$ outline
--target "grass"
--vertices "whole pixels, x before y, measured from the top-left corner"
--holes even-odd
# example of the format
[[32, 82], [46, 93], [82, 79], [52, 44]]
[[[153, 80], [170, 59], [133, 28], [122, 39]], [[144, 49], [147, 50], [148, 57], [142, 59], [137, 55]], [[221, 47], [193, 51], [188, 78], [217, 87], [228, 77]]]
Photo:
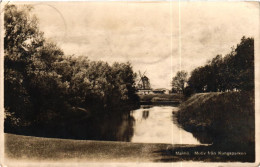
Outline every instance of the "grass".
[[138, 143], [122, 142], [102, 141], [80, 140], [61, 139], [47, 138], [17, 135], [11, 134], [5, 134], [5, 153], [6, 157], [10, 159], [31, 160], [46, 160], [50, 161], [63, 160], [90, 162], [92, 161], [107, 162], [136, 162], [140, 161], [145, 162], [150, 162], [161, 156], [160, 154], [155, 152], [159, 150], [167, 148], [172, 145], [166, 144], [146, 144]]
[[213, 143], [232, 143], [253, 144], [255, 141], [254, 129], [255, 125], [255, 120], [254, 116], [255, 112], [254, 107], [254, 92], [227, 92], [223, 93], [206, 93], [196, 94], [189, 98], [188, 100], [181, 104], [180, 109], [177, 115], [178, 121], [185, 130], [195, 133], [200, 132], [204, 132], [208, 133], [211, 137]]
[[147, 102], [162, 101], [177, 101], [179, 102], [183, 100], [183, 95], [179, 94], [148, 94], [146, 95], [139, 95], [140, 99], [140, 101]]
[[[180, 109], [177, 114], [177, 119], [179, 124], [186, 130], [190, 132], [202, 143], [211, 143], [212, 150], [218, 151], [220, 148], [231, 151], [237, 151], [237, 150], [246, 152], [247, 154], [244, 160], [246, 161], [255, 162], [255, 120], [254, 97], [254, 92], [248, 92], [242, 91], [240, 92], [224, 92], [204, 93], [196, 94], [191, 97], [180, 105]], [[203, 150], [205, 148], [200, 148]]]
[[[5, 134], [5, 157], [9, 162], [18, 161], [43, 162], [84, 162], [166, 162], [189, 161], [220, 162], [232, 162], [236, 161], [245, 162], [254, 162], [254, 156], [237, 148], [226, 148], [214, 147], [214, 145], [184, 145], [158, 144], [121, 142], [103, 141], [78, 140], [64, 139], [45, 138], [10, 134]], [[241, 153], [245, 155], [230, 156], [218, 154], [219, 151], [226, 153], [232, 152]], [[202, 156], [196, 155], [195, 152], [202, 152], [206, 154]], [[208, 151], [212, 152], [213, 151], [217, 153], [217, 155], [209, 155]], [[189, 155], [180, 155], [181, 152], [189, 153]]]
[[[224, 152], [235, 151], [241, 151], [240, 149], [232, 150], [217, 148], [211, 145], [207, 146], [203, 145], [180, 145], [139, 143], [121, 142], [101, 141], [79, 140], [44, 138], [9, 134], [5, 134], [5, 158], [11, 161], [23, 160], [32, 162], [34, 161], [38, 162], [42, 161], [53, 162], [59, 161], [64, 162], [126, 162], [167, 162], [188, 161], [192, 160], [194, 161], [217, 162], [242, 161], [243, 162], [252, 162], [254, 158], [249, 154], [240, 156], [208, 155], [201, 156], [195, 155], [195, 152], [202, 152], [206, 153], [209, 151], [220, 151]], [[178, 152], [188, 152], [190, 155], [179, 155]]]

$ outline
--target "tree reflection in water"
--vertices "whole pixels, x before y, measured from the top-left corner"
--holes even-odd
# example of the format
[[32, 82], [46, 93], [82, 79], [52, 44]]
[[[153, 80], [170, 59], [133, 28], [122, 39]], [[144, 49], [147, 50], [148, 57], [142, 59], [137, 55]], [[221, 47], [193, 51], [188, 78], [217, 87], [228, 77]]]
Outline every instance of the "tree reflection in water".
[[149, 116], [149, 110], [144, 110], [142, 113], [142, 117], [143, 119], [147, 119]]
[[96, 130], [97, 133], [94, 134], [97, 136], [93, 137], [98, 140], [120, 141], [125, 141], [129, 142], [133, 136], [134, 132], [134, 130], [133, 128], [135, 120], [134, 119], [130, 114], [130, 112], [119, 112], [115, 114], [108, 115], [100, 120], [99, 126], [97, 126], [95, 130]]

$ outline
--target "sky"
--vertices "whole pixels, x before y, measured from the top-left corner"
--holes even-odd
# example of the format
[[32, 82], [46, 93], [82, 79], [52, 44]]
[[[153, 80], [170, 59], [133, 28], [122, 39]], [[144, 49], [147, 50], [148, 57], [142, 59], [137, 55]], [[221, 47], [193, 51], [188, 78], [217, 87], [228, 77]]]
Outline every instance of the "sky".
[[91, 60], [99, 60], [106, 61], [111, 64], [114, 62], [131, 62], [135, 72], [141, 71], [143, 74], [146, 70], [146, 75], [150, 80], [152, 88], [170, 88], [172, 77], [180, 70], [185, 70], [190, 72], [197, 67], [203, 65], [218, 54], [222, 54], [223, 56], [231, 51], [231, 47], [235, 46], [239, 43], [242, 36], [251, 37], [256, 37], [259, 24], [259, 7], [258, 3], [246, 2], [54, 2], [41, 2], [39, 3], [33, 3], [35, 13], [39, 19], [40, 30], [45, 33], [45, 37], [54, 42], [63, 49], [66, 55], [82, 56], [86, 56]]

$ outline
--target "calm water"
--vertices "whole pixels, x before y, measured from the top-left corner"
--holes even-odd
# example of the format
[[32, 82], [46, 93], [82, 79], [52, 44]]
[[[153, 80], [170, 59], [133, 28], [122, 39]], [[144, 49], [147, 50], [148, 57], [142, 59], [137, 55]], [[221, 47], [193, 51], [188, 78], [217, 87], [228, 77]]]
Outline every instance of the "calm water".
[[151, 143], [160, 143], [183, 144], [200, 144], [200, 142], [195, 138], [194, 138], [192, 134], [186, 131], [179, 127], [173, 116], [174, 112], [177, 112], [178, 107], [164, 106], [154, 106], [150, 108], [144, 107], [140, 107], [142, 108], [132, 111], [131, 111], [130, 115], [134, 118], [133, 131], [133, 135], [130, 141], [132, 142]]
[[[141, 108], [131, 111], [125, 110], [111, 111], [107, 111], [107, 115], [100, 111], [100, 114], [95, 115], [86, 120], [72, 124], [71, 131], [75, 138], [75, 134], [79, 134], [78, 138], [81, 139], [93, 140], [114, 141], [121, 141], [141, 143], [159, 143], [182, 144], [200, 144], [200, 142], [196, 139], [200, 139], [201, 134], [192, 134], [179, 127], [174, 115], [178, 109], [177, 107], [169, 106], [142, 106]], [[82, 123], [84, 125], [85, 129], [80, 129], [77, 127], [82, 127]], [[80, 133], [74, 133], [77, 129]], [[204, 138], [208, 138], [206, 137], [202, 136]]]

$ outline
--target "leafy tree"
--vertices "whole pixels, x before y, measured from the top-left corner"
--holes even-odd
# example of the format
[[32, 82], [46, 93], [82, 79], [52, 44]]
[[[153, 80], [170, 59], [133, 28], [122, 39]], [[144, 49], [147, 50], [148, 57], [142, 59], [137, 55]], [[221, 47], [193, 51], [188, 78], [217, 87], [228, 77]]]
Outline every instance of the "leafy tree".
[[204, 66], [197, 68], [191, 72], [191, 75], [188, 81], [190, 88], [194, 89], [194, 92], [216, 92], [225, 91], [244, 90], [249, 91], [254, 89], [254, 39], [250, 38], [242, 37], [241, 41], [236, 48], [233, 47], [230, 53], [225, 56], [223, 59], [221, 55], [218, 55], [215, 57]]
[[5, 105], [4, 103], [6, 117], [5, 122], [5, 131], [25, 134], [50, 136], [55, 137], [86, 138], [92, 135], [88, 133], [94, 130], [91, 128], [96, 119], [102, 119], [106, 115], [112, 113], [117, 113], [122, 110], [115, 110], [115, 108], [126, 108], [131, 109], [129, 106], [138, 102], [138, 97], [135, 93], [136, 91], [134, 81], [136, 76], [130, 63], [114, 63], [112, 66], [105, 62], [101, 61], [91, 61], [86, 57], [66, 56], [60, 48], [55, 44], [46, 40], [38, 27], [37, 18], [31, 14], [32, 7], [28, 6], [23, 6], [7, 5], [5, 8], [5, 24], [4, 51], [5, 55], [4, 59]]
[[206, 87], [206, 78], [207, 72], [204, 67], [199, 67], [195, 69], [191, 72], [191, 75], [189, 79], [188, 80], [188, 84], [193, 90], [194, 88], [194, 91], [198, 93], [200, 92], [204, 92]]
[[240, 44], [238, 44], [235, 50], [236, 53], [235, 58], [234, 65], [237, 71], [238, 80], [237, 80], [239, 87], [238, 85], [238, 89], [245, 90], [253, 90], [254, 88], [254, 39], [252, 38], [248, 38], [242, 37]]
[[27, 72], [28, 63], [29, 65], [32, 61], [32, 56], [31, 52], [37, 49], [42, 46], [44, 39], [41, 32], [39, 32], [36, 18], [29, 13], [33, 9], [29, 6], [24, 6], [20, 9], [14, 5], [5, 5], [4, 26], [5, 30], [4, 45], [4, 68], [5, 100], [5, 104], [4, 104], [6, 112], [13, 115], [14, 117], [21, 118], [18, 122], [21, 124], [26, 124], [26, 118], [31, 114], [33, 105], [31, 101], [32, 98], [28, 90], [29, 84]]
[[184, 93], [185, 84], [187, 83], [187, 77], [188, 73], [185, 71], [178, 71], [175, 77], [173, 77], [172, 82], [172, 91], [178, 93]]

